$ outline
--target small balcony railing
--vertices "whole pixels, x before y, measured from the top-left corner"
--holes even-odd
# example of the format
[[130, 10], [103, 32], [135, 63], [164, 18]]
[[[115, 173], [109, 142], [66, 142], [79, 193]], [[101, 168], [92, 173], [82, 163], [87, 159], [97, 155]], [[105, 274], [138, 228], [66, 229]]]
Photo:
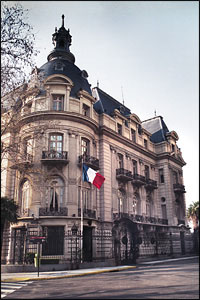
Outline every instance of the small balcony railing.
[[168, 225], [168, 221], [169, 220], [160, 218], [147, 216], [143, 215], [137, 215], [125, 213], [121, 213], [122, 212], [118, 213], [113, 213], [113, 219], [115, 220], [123, 218], [125, 218], [129, 219], [134, 222], [138, 222], [146, 224], [157, 224]]
[[39, 208], [39, 216], [68, 216], [68, 211], [67, 207], [61, 207], [57, 209], [54, 209], [56, 208], [50, 210], [50, 208]]
[[88, 155], [80, 155], [78, 158], [78, 165], [81, 166], [82, 164], [83, 163], [95, 170], [99, 170], [99, 159], [95, 158], [95, 157]]
[[[95, 210], [85, 209], [83, 211], [83, 217], [96, 219], [96, 211]], [[78, 212], [78, 216], [81, 217], [81, 210], [79, 207]]]
[[178, 219], [178, 225], [182, 225], [181, 224], [185, 225], [185, 220], [182, 220]]
[[132, 184], [138, 186], [145, 185], [146, 181], [145, 182], [145, 177], [136, 173], [132, 175]]
[[51, 151], [42, 151], [42, 157], [41, 161], [44, 162], [61, 162], [65, 164], [67, 164], [69, 162], [68, 159], [68, 152], [66, 151], [55, 151], [49, 150]]
[[116, 169], [116, 177], [118, 180], [125, 181], [130, 181], [132, 180], [132, 176], [133, 176], [131, 171], [127, 170], [123, 168], [118, 168], [120, 169]]
[[185, 193], [186, 191], [185, 190], [185, 186], [181, 184], [177, 183], [175, 184], [173, 184], [173, 186], [174, 192], [179, 193]]
[[153, 180], [148, 178], [147, 180], [146, 178], [146, 183], [145, 188], [151, 190], [159, 188], [157, 186], [157, 181]]
[[28, 154], [23, 155], [22, 153], [13, 164], [11, 167], [13, 169], [23, 169], [28, 168], [33, 166], [33, 155], [26, 153]]

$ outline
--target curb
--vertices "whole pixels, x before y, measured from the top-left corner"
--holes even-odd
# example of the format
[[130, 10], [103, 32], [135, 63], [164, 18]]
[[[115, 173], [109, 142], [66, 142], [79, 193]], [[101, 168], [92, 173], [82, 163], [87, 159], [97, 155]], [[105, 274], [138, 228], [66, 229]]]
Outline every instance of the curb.
[[31, 281], [46, 280], [55, 279], [70, 278], [83, 276], [87, 275], [91, 275], [103, 273], [108, 272], [116, 272], [125, 270], [130, 269], [136, 268], [136, 266], [126, 266], [128, 267], [124, 267], [115, 269], [108, 269], [96, 271], [87, 272], [78, 274], [71, 274], [59, 276], [39, 277], [35, 278], [27, 277], [15, 277], [7, 279], [4, 279], [0, 281], [2, 282], [9, 282], [26, 281]]

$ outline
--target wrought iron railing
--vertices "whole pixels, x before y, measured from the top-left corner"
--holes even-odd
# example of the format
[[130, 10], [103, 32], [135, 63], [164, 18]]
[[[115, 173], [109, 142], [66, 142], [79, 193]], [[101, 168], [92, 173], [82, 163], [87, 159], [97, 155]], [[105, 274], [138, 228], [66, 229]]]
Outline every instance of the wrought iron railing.
[[42, 160], [67, 160], [68, 156], [68, 152], [66, 151], [55, 151], [49, 150], [51, 151], [42, 151]]
[[165, 219], [154, 217], [139, 215], [136, 214], [136, 215], [125, 213], [113, 213], [113, 219], [116, 220], [120, 218], [127, 218], [134, 222], [138, 222], [152, 224], [157, 224], [168, 225], [168, 221], [169, 220]]
[[132, 172], [123, 168], [120, 168], [116, 169], [116, 175], [117, 179], [128, 180], [132, 180]]
[[21, 167], [22, 168], [31, 167], [33, 163], [33, 155], [32, 155], [28, 153], [24, 154], [23, 156], [23, 154], [19, 154], [19, 155], [16, 160], [11, 167], [12, 169], [16, 169]]
[[[84, 209], [83, 212], [83, 217], [86, 217], [96, 219], [96, 211], [94, 210], [88, 209]], [[78, 211], [78, 215], [80, 218], [81, 214], [81, 210], [79, 207]]]
[[144, 185], [146, 182], [145, 177], [136, 173], [132, 175], [132, 182], [133, 184]]
[[180, 192], [185, 193], [185, 186], [179, 183], [175, 183], [177, 184], [173, 184], [173, 188], [175, 192]]
[[182, 220], [178, 219], [178, 225], [182, 225], [181, 224], [185, 225], [185, 220]]
[[67, 207], [60, 207], [58, 210], [54, 209], [50, 210], [49, 208], [39, 208], [39, 216], [68, 216], [68, 211]]
[[99, 159], [95, 157], [89, 155], [83, 154], [85, 155], [80, 155], [78, 158], [78, 164], [82, 164], [83, 163], [96, 170], [99, 170]]
[[146, 187], [148, 188], [157, 189], [157, 181], [153, 180], [149, 178], [147, 178], [146, 181]]

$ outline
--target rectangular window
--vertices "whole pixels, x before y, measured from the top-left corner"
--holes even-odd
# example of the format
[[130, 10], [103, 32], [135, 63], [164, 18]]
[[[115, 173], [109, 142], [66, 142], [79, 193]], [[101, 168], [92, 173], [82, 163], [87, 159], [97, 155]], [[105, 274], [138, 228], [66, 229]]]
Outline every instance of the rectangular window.
[[123, 155], [122, 154], [118, 154], [118, 166], [119, 168], [123, 168]]
[[176, 171], [173, 171], [173, 180], [174, 184], [177, 184], [178, 182], [178, 175]]
[[55, 151], [61, 153], [63, 149], [63, 136], [59, 134], [52, 134], [50, 135], [50, 139], [49, 150], [51, 151]]
[[118, 123], [117, 124], [117, 130], [120, 135], [122, 135], [122, 125]]
[[90, 146], [90, 141], [84, 138], [82, 138], [81, 141], [81, 155], [86, 154], [84, 155], [89, 155], [90, 151], [89, 152], [90, 148], [89, 150]]
[[172, 152], [175, 152], [175, 145], [174, 144], [170, 145], [172, 146]]
[[84, 104], [83, 104], [82, 108], [82, 112], [84, 116], [86, 116], [90, 117], [90, 107]]
[[160, 183], [164, 183], [164, 170], [163, 169], [159, 169], [159, 181]]
[[147, 150], [147, 141], [148, 140], [144, 139], [144, 146]]
[[133, 174], [137, 174], [137, 161], [133, 160]]
[[62, 111], [64, 108], [64, 95], [54, 94], [52, 96], [53, 105], [51, 106], [53, 106], [53, 110], [58, 111]]
[[133, 129], [131, 129], [131, 137], [133, 142], [136, 142], [136, 131]]
[[148, 181], [149, 177], [149, 166], [145, 165], [145, 179], [147, 179]]
[[162, 217], [163, 219], [167, 219], [167, 215], [166, 204], [162, 204], [161, 207], [162, 213]]

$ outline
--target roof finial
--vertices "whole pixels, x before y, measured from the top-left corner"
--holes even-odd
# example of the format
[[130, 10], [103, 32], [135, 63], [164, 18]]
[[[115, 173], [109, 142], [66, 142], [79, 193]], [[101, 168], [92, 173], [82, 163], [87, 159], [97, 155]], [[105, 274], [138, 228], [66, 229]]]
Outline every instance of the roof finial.
[[156, 117], [156, 108], [154, 112], [154, 113]]
[[123, 91], [123, 87], [121, 85], [122, 98], [123, 104], [124, 106], [124, 100]]
[[64, 27], [64, 13], [62, 16], [62, 27]]
[[99, 81], [97, 79], [97, 86], [99, 89]]

